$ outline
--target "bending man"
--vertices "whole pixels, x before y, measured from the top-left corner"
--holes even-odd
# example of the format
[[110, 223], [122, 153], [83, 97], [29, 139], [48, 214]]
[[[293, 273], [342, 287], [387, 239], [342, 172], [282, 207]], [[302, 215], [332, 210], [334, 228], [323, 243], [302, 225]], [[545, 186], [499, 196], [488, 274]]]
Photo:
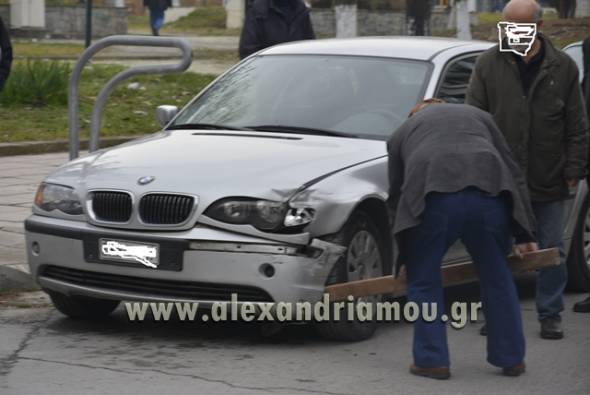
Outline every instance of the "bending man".
[[480, 278], [482, 303], [488, 326], [488, 362], [503, 369], [504, 375], [517, 376], [524, 372], [525, 343], [517, 294], [513, 278], [508, 268], [506, 257], [510, 253], [514, 235], [520, 252], [537, 250], [533, 233], [534, 221], [524, 178], [501, 133], [488, 113], [468, 105], [446, 104], [436, 98], [418, 104], [412, 111], [412, 115], [393, 135], [388, 143], [390, 192], [390, 204], [395, 212], [394, 232], [399, 252], [397, 262], [405, 264], [407, 275], [408, 299], [422, 307], [424, 303], [435, 303], [437, 310], [437, 320], [429, 323], [419, 320], [415, 323], [413, 347], [414, 364], [409, 368], [412, 374], [439, 379], [450, 378], [450, 362], [446, 336], [446, 325], [441, 318], [444, 310], [441, 265], [443, 257], [450, 246], [460, 239], [473, 259]]

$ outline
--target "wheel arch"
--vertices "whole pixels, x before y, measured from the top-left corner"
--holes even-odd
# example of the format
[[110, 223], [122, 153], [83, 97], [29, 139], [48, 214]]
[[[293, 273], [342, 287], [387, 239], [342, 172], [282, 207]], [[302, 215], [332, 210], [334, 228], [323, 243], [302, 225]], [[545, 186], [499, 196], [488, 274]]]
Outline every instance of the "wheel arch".
[[393, 269], [393, 247], [391, 231], [392, 227], [389, 221], [389, 215], [387, 206], [385, 201], [375, 197], [368, 197], [357, 204], [351, 211], [349, 217], [350, 217], [359, 211], [365, 212], [371, 219], [377, 227], [382, 238], [382, 242], [385, 249], [385, 254], [384, 270], [385, 274], [391, 274]]

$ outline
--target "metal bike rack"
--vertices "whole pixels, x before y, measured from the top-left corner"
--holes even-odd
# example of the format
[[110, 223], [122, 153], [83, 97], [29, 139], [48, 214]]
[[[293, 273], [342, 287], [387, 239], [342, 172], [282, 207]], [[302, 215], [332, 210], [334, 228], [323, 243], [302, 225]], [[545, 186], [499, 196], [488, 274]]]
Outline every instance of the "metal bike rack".
[[79, 82], [82, 71], [90, 59], [98, 52], [107, 47], [116, 45], [127, 46], [172, 47], [179, 48], [182, 52], [182, 60], [177, 64], [167, 64], [132, 67], [115, 75], [103, 88], [97, 97], [93, 107], [90, 128], [89, 152], [97, 150], [99, 146], [99, 136], [102, 114], [107, 100], [113, 90], [121, 81], [137, 75], [179, 73], [188, 69], [192, 62], [192, 48], [185, 39], [169, 37], [130, 36], [116, 35], [101, 39], [84, 51], [73, 68], [68, 87], [69, 144], [70, 161], [78, 157], [80, 141], [79, 134]]

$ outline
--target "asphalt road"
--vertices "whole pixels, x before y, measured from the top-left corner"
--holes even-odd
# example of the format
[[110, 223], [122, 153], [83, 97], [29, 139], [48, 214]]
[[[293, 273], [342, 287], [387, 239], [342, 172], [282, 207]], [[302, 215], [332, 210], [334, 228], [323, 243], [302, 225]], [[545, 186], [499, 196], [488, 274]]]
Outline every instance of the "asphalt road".
[[[557, 342], [539, 339], [530, 279], [525, 279], [520, 286], [521, 302], [527, 341], [527, 374], [517, 378], [507, 378], [485, 362], [485, 338], [478, 335], [479, 324], [469, 324], [462, 330], [449, 330], [453, 378], [444, 382], [410, 376], [407, 372], [411, 359], [411, 326], [405, 323], [384, 324], [372, 339], [358, 343], [325, 342], [306, 326], [291, 326], [271, 338], [262, 337], [257, 325], [246, 324], [129, 322], [121, 308], [112, 318], [101, 322], [82, 322], [69, 320], [48, 306], [41, 293], [0, 298], [0, 395], [37, 394], [213, 394], [217, 395], [284, 394], [531, 394], [590, 394], [590, 314], [571, 313], [571, 305], [584, 295], [570, 294], [566, 296], [568, 307], [564, 314], [566, 338]], [[448, 299], [464, 301], [477, 298], [477, 286], [462, 286], [449, 291]]]

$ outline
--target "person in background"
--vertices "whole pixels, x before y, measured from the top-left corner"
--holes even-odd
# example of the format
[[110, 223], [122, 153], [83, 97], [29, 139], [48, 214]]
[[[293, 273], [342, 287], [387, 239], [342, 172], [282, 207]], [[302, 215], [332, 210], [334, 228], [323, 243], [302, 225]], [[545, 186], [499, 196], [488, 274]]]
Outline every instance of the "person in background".
[[[583, 57], [583, 73], [582, 88], [586, 104], [586, 111], [588, 116], [590, 116], [590, 36], [584, 40], [582, 45]], [[586, 313], [590, 313], [590, 296], [584, 300], [574, 304], [573, 310], [576, 312]], [[589, 175], [586, 180], [589, 186], [590, 184], [590, 170]]]
[[313, 29], [308, 8], [302, 0], [250, 0], [250, 6], [246, 8], [245, 20], [239, 43], [239, 56], [243, 59], [260, 50], [277, 44], [294, 41], [316, 39]]
[[460, 239], [466, 247], [476, 266], [480, 282], [482, 305], [488, 325], [487, 359], [489, 363], [502, 369], [504, 375], [517, 376], [525, 372], [525, 343], [518, 297], [515, 284], [507, 263], [507, 257], [513, 246], [513, 235], [517, 244], [514, 251], [521, 253], [537, 250], [534, 233], [534, 219], [525, 179], [504, 138], [490, 114], [474, 107], [462, 104], [447, 104], [438, 99], [430, 99], [415, 106], [409, 119], [394, 132], [388, 143], [390, 191], [388, 205], [394, 219], [393, 231], [398, 253], [396, 263], [405, 265], [408, 300], [433, 311], [436, 306], [436, 315], [431, 323], [419, 318], [414, 324], [413, 354], [414, 362], [409, 369], [411, 374], [437, 379], [450, 378], [450, 364], [446, 333], [441, 267], [443, 257], [451, 245]]
[[144, 6], [149, 9], [150, 19], [150, 24], [153, 36], [160, 36], [159, 32], [164, 22], [166, 8], [167, 9], [172, 6], [171, 0], [144, 0]]
[[10, 73], [12, 61], [13, 60], [12, 47], [10, 39], [8, 30], [5, 25], [1, 17], [0, 18], [0, 91], [2, 90]]
[[[563, 241], [566, 213], [566, 201], [571, 191], [587, 173], [588, 147], [588, 125], [579, 80], [578, 67], [572, 58], [562, 51], [554, 47], [548, 38], [541, 33], [537, 33], [530, 49], [525, 56], [510, 52], [502, 52], [497, 44], [479, 56], [467, 91], [466, 102], [492, 114], [509, 145], [527, 180], [533, 209], [537, 222], [536, 234], [541, 248], [559, 247], [561, 260], [560, 266], [540, 269], [537, 274], [536, 291], [536, 305], [541, 337], [545, 339], [561, 339], [564, 335], [561, 323], [561, 313], [564, 308], [563, 293], [567, 283], [566, 256]], [[503, 21], [518, 23], [536, 23], [538, 32], [543, 24], [541, 7], [535, 0], [511, 0], [503, 10]], [[483, 336], [487, 327], [482, 327]]]

